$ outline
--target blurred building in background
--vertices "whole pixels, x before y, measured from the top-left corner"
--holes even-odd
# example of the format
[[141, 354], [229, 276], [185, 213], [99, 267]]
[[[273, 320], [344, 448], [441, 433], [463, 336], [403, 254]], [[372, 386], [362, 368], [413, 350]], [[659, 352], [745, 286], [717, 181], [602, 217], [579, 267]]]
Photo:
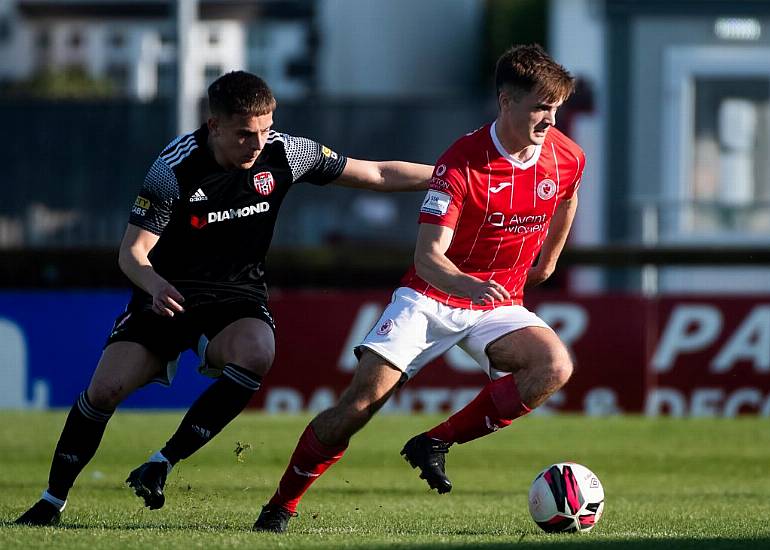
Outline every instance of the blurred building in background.
[[[147, 168], [165, 143], [180, 131], [189, 131], [205, 120], [205, 90], [210, 82], [225, 71], [243, 68], [264, 76], [277, 95], [276, 129], [312, 138], [352, 157], [377, 159], [394, 158], [431, 163], [455, 138], [491, 120], [497, 111], [492, 87], [493, 61], [507, 44], [543, 39], [555, 57], [579, 77], [578, 93], [561, 110], [558, 124], [583, 146], [589, 157], [572, 239], [573, 248], [610, 246], [763, 246], [770, 243], [770, 2], [746, 0], [564, 0], [508, 2], [501, 0], [91, 0], [7, 0], [0, 5], [0, 115], [12, 131], [0, 151], [0, 162], [7, 168], [0, 207], [0, 248], [115, 249], [125, 226], [127, 213]], [[288, 195], [275, 237], [276, 250], [314, 250], [326, 258], [334, 249], [362, 245], [382, 249], [398, 265], [408, 260], [416, 230], [417, 194], [384, 195], [300, 185]], [[770, 291], [770, 274], [765, 267], [576, 268], [556, 283], [576, 291]]]
[[[587, 149], [588, 160], [575, 236], [579, 244], [592, 245], [615, 242], [671, 246], [766, 247], [770, 245], [770, 2], [746, 0], [550, 0], [549, 41], [551, 52], [591, 88], [596, 109], [577, 118], [572, 136]], [[594, 270], [585, 270], [575, 278], [575, 285], [583, 289], [646, 288], [652, 291], [743, 293], [770, 290], [770, 271], [765, 267], [668, 267], [655, 271], [622, 272], [603, 277]]]
[[[478, 74], [484, 4], [475, 0], [376, 1], [372, 0], [137, 0], [10, 0], [0, 5], [0, 79], [8, 93], [0, 102], [0, 111], [20, 133], [0, 154], [0, 160], [11, 169], [0, 215], [0, 247], [63, 247], [115, 246], [121, 237], [129, 207], [153, 158], [177, 132], [189, 131], [205, 120], [205, 94], [208, 84], [224, 72], [244, 68], [265, 77], [279, 100], [276, 129], [317, 139], [347, 155], [363, 158], [400, 158], [431, 163], [457, 136], [482, 124], [494, 114], [493, 96], [473, 97]], [[345, 241], [372, 241], [408, 245], [416, 233], [417, 195], [378, 197], [298, 186], [284, 208], [290, 212], [275, 237], [279, 246], [316, 246]], [[407, 228], [402, 233], [391, 230], [397, 224]], [[183, 106], [178, 116], [174, 101]]]
[[[116, 252], [131, 206], [149, 165], [178, 131], [190, 131], [205, 120], [205, 87], [223, 72], [241, 68], [263, 75], [278, 96], [275, 129], [313, 138], [351, 157], [432, 162], [458, 137], [494, 119], [497, 110], [492, 81], [495, 60], [509, 44], [540, 41], [579, 79], [576, 94], [560, 109], [556, 124], [585, 148], [588, 160], [573, 232], [554, 278], [527, 294], [527, 305], [553, 327], [574, 355], [578, 367], [571, 383], [538, 412], [582, 411], [588, 414], [770, 415], [770, 101], [770, 0], [60, 0], [0, 0], [0, 117], [4, 123], [0, 160], [3, 167], [0, 207], [0, 349], [0, 407], [67, 406], [82, 389], [101, 350], [104, 332], [126, 301], [125, 280], [117, 267]], [[421, 193], [380, 194], [298, 184], [286, 198], [268, 260], [272, 308], [281, 324], [275, 372], [258, 405], [269, 411], [318, 411], [332, 404], [356, 364], [350, 350], [377, 320], [394, 285], [411, 260]], [[467, 355], [454, 347], [395, 397], [390, 411], [436, 411], [461, 407], [487, 381]], [[176, 381], [174, 393], [158, 389], [139, 392], [127, 406], [183, 407], [209, 382], [188, 376]]]
[[[0, 79], [17, 80], [28, 78], [40, 72], [79, 69], [96, 79], [106, 78], [113, 87], [114, 95], [145, 101], [161, 97], [174, 98], [177, 92], [178, 37], [175, 2], [167, 0], [110, 0], [92, 1], [42, 0], [12, 0], [4, 3], [0, 18], [5, 32], [0, 34]], [[194, 2], [187, 0], [190, 6], [197, 7], [195, 19], [184, 30], [192, 46], [193, 77], [188, 84], [195, 95], [203, 95], [209, 82], [226, 71], [245, 68], [262, 74], [271, 82], [277, 93], [291, 97], [307, 93], [312, 83], [312, 64], [307, 62], [312, 41], [312, 4], [293, 0], [253, 2], [245, 1]]]

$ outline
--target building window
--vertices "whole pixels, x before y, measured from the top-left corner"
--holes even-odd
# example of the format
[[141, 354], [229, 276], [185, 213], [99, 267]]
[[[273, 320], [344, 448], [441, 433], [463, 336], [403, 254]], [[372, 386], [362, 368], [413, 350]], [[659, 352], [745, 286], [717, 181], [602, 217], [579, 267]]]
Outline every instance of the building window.
[[68, 43], [71, 49], [78, 49], [82, 46], [84, 42], [84, 38], [83, 34], [79, 31], [74, 31], [69, 35]]
[[159, 63], [157, 66], [157, 96], [165, 98], [174, 97], [176, 93], [176, 84], [177, 80], [175, 63]]
[[113, 63], [113, 64], [108, 65], [105, 72], [107, 77], [113, 84], [117, 90], [124, 93], [128, 91], [129, 81], [129, 69], [126, 65]]
[[172, 29], [167, 29], [161, 31], [159, 35], [160, 42], [162, 47], [167, 47], [175, 45], [176, 41], [175, 33]]
[[109, 45], [114, 49], [121, 49], [125, 46], [126, 40], [125, 35], [121, 32], [117, 31], [110, 33], [108, 40]]
[[51, 35], [49, 29], [41, 29], [37, 34], [36, 41], [36, 45], [39, 50], [47, 51], [50, 47], [51, 41]]
[[12, 37], [12, 25], [8, 17], [0, 17], [0, 44], [4, 44], [10, 41]]
[[206, 65], [204, 69], [204, 80], [207, 84], [212, 82], [222, 75], [223, 70], [220, 65]]
[[770, 80], [766, 77], [701, 77], [694, 80], [694, 119], [692, 173], [689, 192], [690, 209], [687, 228], [693, 234], [709, 234], [732, 233], [757, 236], [770, 234], [770, 160], [767, 153], [770, 149]]
[[208, 36], [208, 42], [210, 46], [215, 46], [219, 44], [220, 42], [220, 33], [218, 29], [210, 29]]

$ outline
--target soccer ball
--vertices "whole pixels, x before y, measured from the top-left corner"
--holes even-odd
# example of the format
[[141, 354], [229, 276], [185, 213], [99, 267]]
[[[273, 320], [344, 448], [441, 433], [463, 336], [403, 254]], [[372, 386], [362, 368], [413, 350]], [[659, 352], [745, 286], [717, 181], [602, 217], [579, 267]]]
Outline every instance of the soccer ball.
[[566, 462], [551, 465], [538, 474], [530, 488], [528, 499], [530, 513], [534, 521], [546, 532], [589, 532], [602, 516], [604, 505], [604, 491], [601, 483], [596, 475], [586, 467], [575, 463]]

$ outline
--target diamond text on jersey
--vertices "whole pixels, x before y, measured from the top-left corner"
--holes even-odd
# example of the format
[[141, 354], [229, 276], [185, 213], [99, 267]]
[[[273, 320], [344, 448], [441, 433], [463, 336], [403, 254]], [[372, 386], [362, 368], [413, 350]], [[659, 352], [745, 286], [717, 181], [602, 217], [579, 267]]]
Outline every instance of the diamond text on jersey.
[[271, 205], [267, 202], [261, 202], [254, 205], [247, 206], [237, 209], [231, 209], [206, 213], [206, 217], [191, 215], [191, 225], [199, 229], [209, 224], [224, 221], [246, 217], [269, 211]]

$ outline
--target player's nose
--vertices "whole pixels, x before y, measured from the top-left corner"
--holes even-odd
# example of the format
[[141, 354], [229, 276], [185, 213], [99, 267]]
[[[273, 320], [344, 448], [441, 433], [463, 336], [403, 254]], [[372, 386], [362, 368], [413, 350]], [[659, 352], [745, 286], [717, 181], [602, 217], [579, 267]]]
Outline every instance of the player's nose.
[[266, 136], [261, 136], [259, 133], [250, 139], [248, 144], [250, 149], [255, 152], [263, 149], [265, 145], [266, 141]]

